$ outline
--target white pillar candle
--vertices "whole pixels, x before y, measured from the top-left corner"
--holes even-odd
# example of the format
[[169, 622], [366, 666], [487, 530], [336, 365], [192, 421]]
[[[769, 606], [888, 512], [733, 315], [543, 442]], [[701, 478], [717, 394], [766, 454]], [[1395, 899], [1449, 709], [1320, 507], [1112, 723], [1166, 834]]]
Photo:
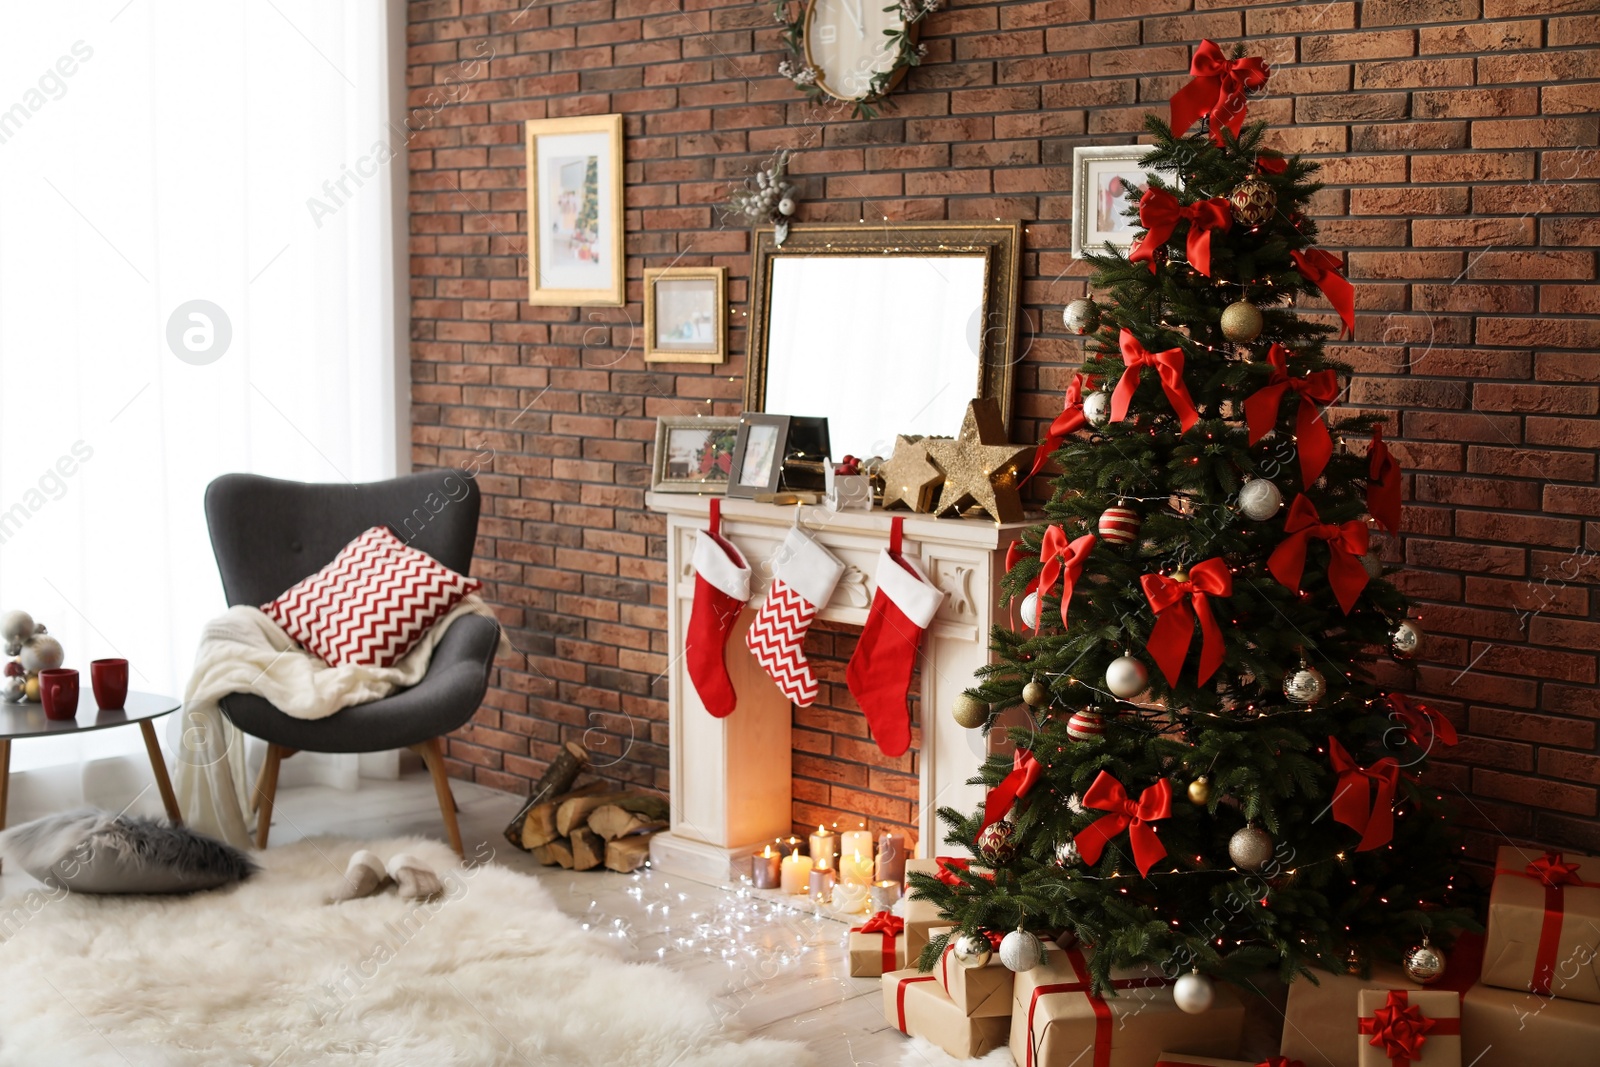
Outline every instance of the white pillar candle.
[[853, 915], [864, 911], [868, 901], [869, 892], [867, 885], [840, 882], [833, 888], [832, 907], [837, 911]]
[[814, 869], [831, 870], [835, 868], [837, 859], [840, 854], [840, 842], [839, 835], [819, 825], [816, 832], [810, 835], [809, 842], [810, 855], [813, 861]]
[[809, 887], [809, 876], [812, 869], [812, 862], [809, 857], [801, 856], [797, 849], [781, 861], [781, 891], [788, 894], [798, 894], [807, 892]]
[[841, 856], [839, 877], [841, 882], [865, 886], [873, 881], [872, 861], [869, 854], [865, 856], [858, 852]]
[[847, 858], [854, 853], [858, 853], [870, 861], [873, 856], [873, 838], [871, 832], [863, 825], [860, 829], [848, 831], [842, 834], [840, 855]]

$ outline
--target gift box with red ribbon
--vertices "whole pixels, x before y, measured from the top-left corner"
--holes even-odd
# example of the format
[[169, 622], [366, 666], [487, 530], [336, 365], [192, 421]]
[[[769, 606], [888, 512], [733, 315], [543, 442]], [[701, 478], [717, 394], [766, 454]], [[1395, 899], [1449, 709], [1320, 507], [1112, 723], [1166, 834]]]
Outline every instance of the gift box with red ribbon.
[[1507, 990], [1478, 984], [1466, 993], [1462, 1006], [1462, 1063], [1474, 1067], [1526, 1067], [1530, 1064], [1590, 1064], [1600, 1058], [1600, 1004], [1541, 996], [1527, 991]]
[[1280, 1055], [1322, 1067], [1356, 1067], [1358, 1060], [1357, 1042], [1350, 1040], [1350, 1020], [1359, 1014], [1359, 998], [1363, 989], [1394, 989], [1421, 990], [1421, 985], [1409, 979], [1398, 966], [1375, 965], [1369, 978], [1318, 971], [1316, 984], [1305, 978], [1298, 978], [1289, 985]]
[[876, 913], [859, 926], [850, 928], [847, 947], [850, 977], [878, 977], [886, 973], [904, 968], [907, 963], [906, 953], [905, 920], [886, 911]]
[[1600, 859], [1575, 854], [1545, 853], [1508, 846], [1499, 848], [1489, 908], [1482, 982], [1486, 984], [1540, 995], [1600, 1004]]
[[[905, 960], [907, 966], [915, 966], [923, 950], [930, 941], [930, 932], [933, 928], [949, 926], [952, 920], [941, 914], [937, 906], [930, 902], [916, 897], [909, 888], [899, 909], [905, 921]], [[918, 872], [935, 876], [952, 885], [958, 880], [957, 870], [983, 873], [984, 867], [974, 867], [970, 858], [946, 857], [907, 860], [906, 875]]]
[[1461, 995], [1450, 990], [1363, 989], [1359, 996], [1359, 1018], [1357, 1023], [1359, 1067], [1462, 1067], [1461, 1020]]
[[956, 1058], [976, 1058], [1004, 1045], [1009, 1023], [1005, 1017], [967, 1017], [941, 988], [935, 975], [908, 969], [886, 973], [881, 979], [886, 1021], [904, 1034], [924, 1038]]
[[1178, 1010], [1169, 981], [1154, 970], [1112, 970], [1114, 997], [1093, 994], [1087, 962], [1081, 949], [1074, 947], [1049, 952], [1042, 964], [1015, 977], [1009, 1043], [1017, 1067], [1148, 1067], [1164, 1049], [1184, 1050], [1198, 1056], [1230, 1056], [1237, 1052], [1244, 1021], [1244, 1005], [1231, 988], [1218, 984], [1213, 1006], [1203, 1014], [1191, 1015]]
[[[1011, 1012], [1015, 973], [1002, 965], [998, 957], [999, 933], [990, 934], [991, 958], [984, 967], [965, 966], [955, 959], [953, 942], [947, 945], [934, 972], [947, 995], [970, 1017], [1008, 1017]], [[929, 933], [933, 939], [950, 932], [952, 928], [936, 928]]]
[[1155, 1063], [1155, 1067], [1307, 1067], [1302, 1061], [1292, 1060], [1283, 1056], [1275, 1056], [1265, 1060], [1255, 1061], [1215, 1058], [1163, 1052]]

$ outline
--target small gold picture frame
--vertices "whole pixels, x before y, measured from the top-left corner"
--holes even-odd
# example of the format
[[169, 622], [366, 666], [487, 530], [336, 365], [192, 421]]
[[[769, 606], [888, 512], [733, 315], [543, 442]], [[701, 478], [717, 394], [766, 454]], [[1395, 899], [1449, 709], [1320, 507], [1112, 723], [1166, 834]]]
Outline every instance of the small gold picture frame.
[[727, 360], [727, 269], [723, 267], [670, 267], [646, 270], [644, 274], [644, 361], [649, 362], [668, 362], [720, 364]]
[[529, 304], [544, 306], [624, 306], [626, 299], [625, 285], [623, 116], [597, 115], [525, 121], [527, 175]]

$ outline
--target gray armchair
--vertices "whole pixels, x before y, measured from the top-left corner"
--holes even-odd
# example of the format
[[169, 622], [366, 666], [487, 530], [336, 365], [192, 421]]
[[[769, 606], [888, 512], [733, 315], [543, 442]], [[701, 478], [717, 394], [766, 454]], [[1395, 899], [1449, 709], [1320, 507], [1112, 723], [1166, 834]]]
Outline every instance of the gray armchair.
[[[459, 573], [470, 572], [481, 497], [476, 482], [457, 471], [429, 471], [387, 481], [363, 484], [310, 484], [239, 474], [221, 476], [207, 487], [204, 507], [228, 605], [262, 605], [329, 563], [348, 542], [374, 525], [387, 524], [401, 539]], [[377, 701], [345, 709], [326, 719], [310, 721], [289, 717], [256, 694], [233, 694], [220, 701], [223, 713], [241, 730], [268, 743], [266, 759], [256, 786], [259, 812], [256, 845], [266, 847], [281, 760], [301, 751], [354, 754], [406, 747], [418, 753], [430, 771], [452, 847], [460, 854], [463, 850], [453, 797], [443, 762], [440, 738], [468, 722], [481, 704], [498, 644], [499, 628], [491, 619], [469, 616], [455, 622], [436, 646], [426, 675], [418, 685]]]

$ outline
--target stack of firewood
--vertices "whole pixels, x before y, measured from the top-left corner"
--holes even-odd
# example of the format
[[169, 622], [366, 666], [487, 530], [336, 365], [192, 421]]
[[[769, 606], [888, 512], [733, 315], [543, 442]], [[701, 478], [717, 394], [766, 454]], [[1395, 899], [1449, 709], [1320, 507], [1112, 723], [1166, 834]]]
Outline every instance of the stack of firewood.
[[616, 790], [602, 781], [575, 786], [576, 779], [589, 767], [589, 754], [577, 743], [569, 742], [551, 765], [504, 833], [513, 845], [530, 852], [543, 864], [582, 871], [601, 867], [620, 872], [636, 871], [648, 858], [651, 836], [667, 827], [668, 803], [665, 797], [647, 793]]

